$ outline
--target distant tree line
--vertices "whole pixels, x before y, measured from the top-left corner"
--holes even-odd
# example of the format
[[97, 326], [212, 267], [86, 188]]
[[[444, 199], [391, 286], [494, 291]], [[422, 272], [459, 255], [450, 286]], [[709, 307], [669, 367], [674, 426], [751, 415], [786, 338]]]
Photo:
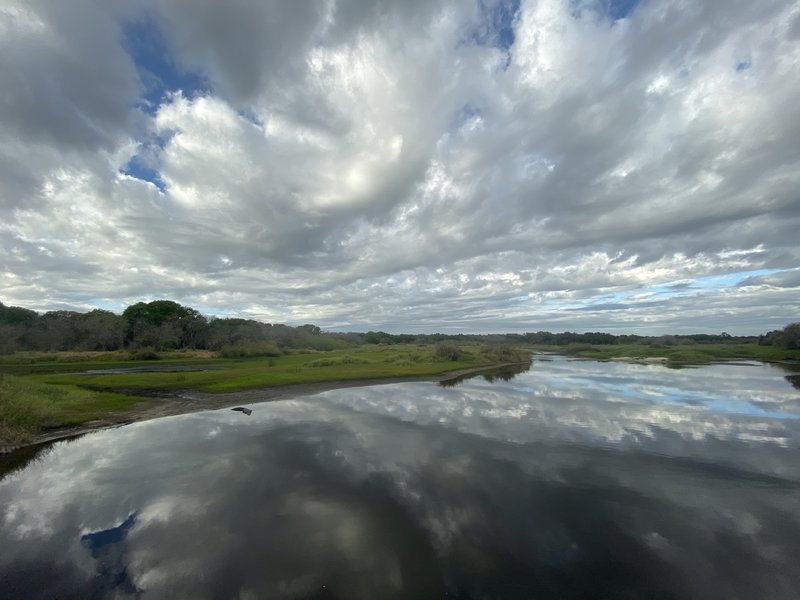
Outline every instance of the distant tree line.
[[258, 322], [254, 320], [234, 318], [208, 318], [192, 308], [167, 300], [157, 300], [149, 303], [141, 302], [127, 307], [121, 315], [99, 309], [84, 313], [72, 311], [52, 311], [40, 314], [28, 309], [0, 304], [0, 353], [28, 350], [41, 351], [77, 351], [146, 350], [159, 351], [181, 349], [209, 349], [235, 356], [279, 354], [284, 348], [303, 348], [325, 350], [352, 346], [361, 340], [351, 338], [348, 334], [326, 333], [314, 325], [291, 326]]
[[[652, 337], [633, 335], [615, 335], [599, 332], [575, 333], [571, 332], [553, 333], [544, 331], [520, 334], [457, 335], [435, 334], [392, 334], [381, 331], [339, 333], [322, 331], [317, 325], [309, 324], [296, 327], [238, 318], [209, 318], [194, 309], [169, 300], [157, 300], [129, 305], [121, 315], [99, 309], [84, 313], [62, 310], [40, 313], [21, 307], [0, 305], [0, 353], [29, 350], [38, 351], [100, 351], [125, 350], [152, 352], [179, 349], [206, 349], [216, 351], [226, 356], [238, 356], [278, 354], [287, 349], [329, 350], [369, 344], [401, 344], [414, 343], [433, 344], [442, 342], [496, 344], [541, 344], [567, 346], [578, 344], [620, 344], [643, 343], [655, 345], [726, 343], [755, 343], [800, 349], [800, 323], [793, 323], [780, 330], [756, 337], [737, 337], [726, 333]], [[453, 346], [444, 343], [442, 352], [453, 352]]]
[[759, 337], [759, 344], [766, 345], [776, 346], [789, 349], [800, 349], [800, 322], [789, 324], [781, 330], [775, 330]]

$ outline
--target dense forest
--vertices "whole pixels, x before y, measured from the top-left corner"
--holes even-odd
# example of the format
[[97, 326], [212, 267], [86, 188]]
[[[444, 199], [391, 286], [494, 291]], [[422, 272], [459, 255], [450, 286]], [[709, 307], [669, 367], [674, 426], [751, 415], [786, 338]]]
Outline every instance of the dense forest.
[[99, 309], [84, 313], [63, 310], [40, 313], [24, 308], [0, 304], [0, 354], [21, 351], [105, 351], [127, 349], [145, 355], [149, 352], [177, 349], [206, 349], [219, 352], [224, 356], [238, 356], [278, 354], [287, 349], [306, 349], [329, 350], [371, 344], [432, 343], [444, 341], [549, 345], [650, 343], [663, 345], [725, 343], [756, 343], [787, 348], [800, 348], [800, 322], [760, 336], [732, 336], [726, 333], [652, 337], [633, 335], [616, 335], [598, 332], [576, 333], [571, 332], [553, 333], [544, 331], [520, 334], [456, 335], [434, 334], [392, 334], [380, 331], [361, 333], [325, 332], [315, 325], [308, 324], [295, 327], [237, 318], [209, 318], [194, 309], [169, 300], [148, 301], [128, 306], [121, 315]]

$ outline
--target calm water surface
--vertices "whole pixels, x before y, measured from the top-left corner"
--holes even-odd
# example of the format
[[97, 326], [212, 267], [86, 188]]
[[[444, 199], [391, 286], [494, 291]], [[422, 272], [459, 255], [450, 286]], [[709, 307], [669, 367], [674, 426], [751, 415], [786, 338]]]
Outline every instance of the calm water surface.
[[336, 390], [294, 400], [250, 405], [252, 416], [225, 410], [160, 419], [52, 445], [0, 481], [0, 598], [17, 598], [320, 598], [361, 599], [405, 598], [800, 599], [800, 393], [777, 367], [755, 364], [681, 369], [553, 358], [535, 360], [530, 371], [510, 380], [477, 378], [446, 387], [430, 383], [410, 383]]

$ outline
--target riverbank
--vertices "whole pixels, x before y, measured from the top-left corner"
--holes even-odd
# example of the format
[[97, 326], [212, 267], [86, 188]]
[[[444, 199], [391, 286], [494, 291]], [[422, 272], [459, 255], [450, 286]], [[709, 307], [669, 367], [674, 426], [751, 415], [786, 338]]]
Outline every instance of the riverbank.
[[333, 351], [288, 351], [278, 356], [235, 358], [207, 356], [177, 357], [171, 356], [158, 360], [120, 360], [118, 353], [96, 354], [87, 357], [76, 353], [56, 353], [41, 355], [20, 354], [0, 357], [0, 446], [18, 445], [35, 436], [64, 427], [73, 427], [137, 410], [145, 410], [186, 393], [215, 395], [294, 385], [417, 377], [441, 377], [454, 370], [491, 367], [499, 364], [529, 359], [529, 352], [518, 347], [475, 345], [446, 346], [409, 344], [405, 345], [371, 345]]
[[676, 366], [700, 365], [737, 360], [751, 360], [769, 363], [776, 363], [800, 366], [800, 350], [761, 345], [753, 343], [747, 344], [732, 343], [690, 344], [655, 344], [601, 344], [537, 345], [533, 349], [540, 351], [598, 360], [617, 360], [629, 362], [654, 363]]
[[118, 427], [137, 422], [207, 410], [214, 410], [312, 395], [330, 390], [416, 381], [425, 382], [445, 383], [467, 377], [515, 367], [525, 368], [530, 364], [509, 362], [452, 370], [435, 375], [349, 379], [286, 384], [260, 388], [218, 393], [206, 392], [199, 390], [162, 390], [151, 396], [134, 398], [135, 403], [128, 407], [109, 412], [100, 418], [42, 430], [30, 434], [24, 438], [0, 440], [0, 455], [9, 454], [23, 448], [82, 435], [94, 431]]

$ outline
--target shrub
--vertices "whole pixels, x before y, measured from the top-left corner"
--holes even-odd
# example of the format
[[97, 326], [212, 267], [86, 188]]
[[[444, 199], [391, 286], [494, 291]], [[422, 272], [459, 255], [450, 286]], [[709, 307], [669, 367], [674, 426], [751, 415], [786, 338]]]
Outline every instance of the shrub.
[[322, 367], [343, 365], [356, 364], [367, 364], [370, 362], [364, 358], [347, 355], [338, 357], [322, 358], [307, 363], [307, 366], [314, 367]]
[[255, 343], [229, 345], [223, 346], [219, 351], [219, 356], [227, 358], [239, 358], [254, 357], [271, 356], [273, 357], [281, 355], [281, 351], [274, 343], [268, 342], [253, 342]]
[[526, 362], [531, 360], [529, 351], [506, 344], [501, 344], [497, 345], [485, 345], [481, 347], [480, 352], [485, 356], [495, 362]]
[[436, 344], [434, 351], [434, 356], [437, 358], [456, 361], [461, 357], [462, 353], [459, 347], [455, 343], [449, 342], [440, 342]]
[[161, 358], [160, 356], [153, 347], [141, 347], [130, 352], [129, 355], [130, 360], [158, 360]]
[[567, 355], [574, 355], [583, 352], [592, 350], [593, 348], [592, 344], [586, 343], [569, 343], [562, 352]]

